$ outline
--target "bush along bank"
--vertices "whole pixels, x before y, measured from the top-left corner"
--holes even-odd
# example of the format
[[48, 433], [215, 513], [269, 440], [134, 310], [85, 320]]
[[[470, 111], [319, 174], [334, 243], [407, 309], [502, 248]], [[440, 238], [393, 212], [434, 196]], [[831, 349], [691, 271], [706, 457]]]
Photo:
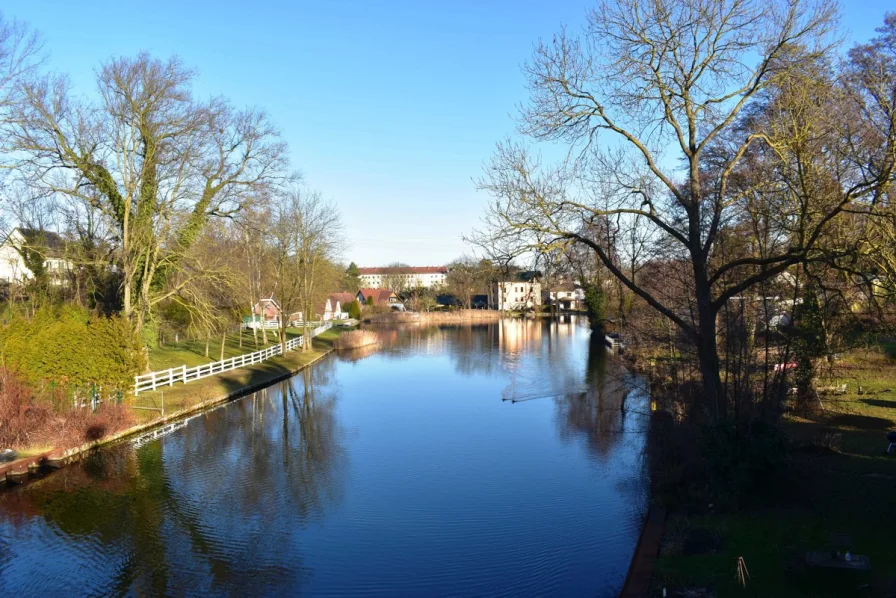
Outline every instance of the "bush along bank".
[[133, 420], [127, 405], [134, 376], [142, 369], [142, 355], [139, 342], [127, 322], [120, 318], [100, 316], [74, 306], [39, 308], [31, 318], [15, 314], [0, 330], [0, 449], [12, 449], [25, 454], [49, 447], [68, 448], [127, 427]]

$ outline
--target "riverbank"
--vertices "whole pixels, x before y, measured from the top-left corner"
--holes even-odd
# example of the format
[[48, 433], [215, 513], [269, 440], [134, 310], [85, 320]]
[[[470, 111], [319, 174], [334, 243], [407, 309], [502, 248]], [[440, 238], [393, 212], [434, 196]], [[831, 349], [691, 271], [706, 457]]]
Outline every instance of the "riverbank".
[[[788, 460], [779, 474], [740, 502], [737, 508], [720, 509], [710, 505], [676, 505], [670, 511], [655, 570], [651, 596], [660, 596], [664, 587], [670, 596], [884, 596], [896, 594], [896, 552], [893, 548], [891, 522], [896, 505], [893, 488], [896, 483], [896, 454], [887, 455], [886, 431], [896, 429], [896, 352], [885, 347], [848, 353], [834, 368], [833, 386], [846, 385], [846, 393], [821, 395], [821, 402], [813, 412], [785, 418], [780, 426], [789, 444]], [[807, 566], [806, 552], [838, 549], [869, 557], [872, 569], [868, 572]], [[745, 587], [737, 580], [737, 562], [741, 557], [749, 574]]]
[[332, 352], [335, 340], [344, 332], [342, 328], [331, 328], [313, 339], [312, 350], [305, 352], [295, 351], [249, 366], [185, 384], [178, 384], [155, 391], [142, 393], [128, 406], [136, 423], [131, 426], [78, 446], [67, 448], [39, 447], [25, 447], [21, 452], [24, 456], [12, 462], [0, 465], [0, 488], [7, 478], [7, 474], [14, 473], [17, 482], [24, 479], [22, 471], [36, 472], [40, 467], [50, 464], [57, 466], [79, 458], [82, 454], [97, 448], [165, 425], [220, 403], [234, 399], [289, 377]]

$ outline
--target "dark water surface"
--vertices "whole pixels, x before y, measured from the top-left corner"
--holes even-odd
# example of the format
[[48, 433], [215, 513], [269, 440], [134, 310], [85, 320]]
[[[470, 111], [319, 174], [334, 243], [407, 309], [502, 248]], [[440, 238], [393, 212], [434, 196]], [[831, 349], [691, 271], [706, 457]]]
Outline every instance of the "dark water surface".
[[291, 380], [196, 417], [170, 435], [141, 445], [119, 445], [30, 484], [0, 494], [0, 593], [17, 595], [196, 595], [431, 596], [615, 596], [621, 585], [637, 538], [647, 496], [643, 457], [646, 399], [632, 378], [576, 323], [510, 320], [482, 326], [413, 328], [384, 331], [388, 345], [377, 353], [331, 356]]

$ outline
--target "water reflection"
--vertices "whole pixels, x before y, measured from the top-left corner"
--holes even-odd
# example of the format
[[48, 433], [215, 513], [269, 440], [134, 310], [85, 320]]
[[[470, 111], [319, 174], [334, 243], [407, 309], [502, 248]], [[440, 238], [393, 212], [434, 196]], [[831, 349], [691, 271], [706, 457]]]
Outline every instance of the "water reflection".
[[[201, 416], [175, 434], [135, 450], [128, 444], [97, 452], [79, 464], [0, 496], [0, 535], [11, 540], [0, 554], [0, 588], [42, 594], [77, 589], [77, 593], [118, 593], [129, 589], [138, 594], [182, 594], [185, 589], [198, 593], [227, 591], [245, 595], [299, 587], [311, 571], [303, 565], [292, 529], [324, 516], [341, 498], [346, 456], [334, 410], [336, 396], [329, 385], [334, 364], [323, 362], [299, 376]], [[52, 543], [52, 560], [42, 553]], [[19, 535], [24, 525], [31, 534]]]
[[596, 337], [589, 340], [587, 366], [585, 372], [583, 390], [562, 395], [557, 402], [561, 437], [583, 436], [595, 456], [603, 459], [610, 455], [615, 445], [623, 440], [627, 423], [630, 427], [629, 432], [641, 434], [646, 426], [644, 407], [646, 400], [635, 379], [614, 359], [610, 358], [602, 339]]
[[22, 595], [75, 594], [180, 594], [187, 593], [379, 595], [590, 595], [618, 590], [633, 549], [646, 496], [641, 460], [645, 395], [583, 323], [542, 320], [510, 320], [462, 327], [405, 325], [382, 332], [383, 348], [373, 354], [345, 354], [320, 362], [292, 379], [203, 414], [170, 435], [134, 450], [132, 444], [113, 447], [48, 477], [0, 495], [0, 591]]

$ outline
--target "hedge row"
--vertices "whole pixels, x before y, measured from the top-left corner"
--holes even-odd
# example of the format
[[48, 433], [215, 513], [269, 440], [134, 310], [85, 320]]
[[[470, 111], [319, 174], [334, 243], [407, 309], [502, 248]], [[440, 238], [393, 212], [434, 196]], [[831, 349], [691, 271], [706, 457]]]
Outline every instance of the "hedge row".
[[39, 309], [33, 317], [15, 316], [0, 329], [0, 354], [5, 365], [15, 371], [26, 381], [39, 388], [49, 384], [65, 385], [85, 388], [95, 383], [103, 389], [104, 394], [119, 391], [127, 393], [133, 388], [133, 377], [142, 370], [143, 355], [140, 344], [128, 322], [118, 317], [98, 316], [74, 305]]

